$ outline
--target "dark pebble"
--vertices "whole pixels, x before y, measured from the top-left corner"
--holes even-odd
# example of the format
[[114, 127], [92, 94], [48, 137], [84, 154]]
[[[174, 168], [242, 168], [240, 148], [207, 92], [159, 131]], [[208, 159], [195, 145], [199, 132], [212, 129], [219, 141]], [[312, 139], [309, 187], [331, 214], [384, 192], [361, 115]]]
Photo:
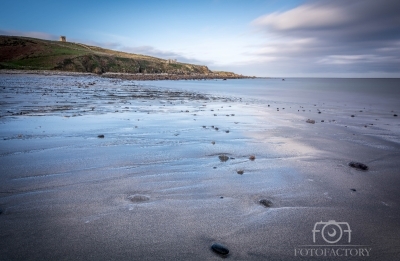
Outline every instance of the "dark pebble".
[[219, 159], [221, 162], [225, 162], [229, 160], [229, 157], [225, 155], [219, 155]]
[[399, 115], [395, 114], [392, 116], [396, 117]]
[[272, 202], [269, 200], [265, 199], [261, 199], [260, 201], [259, 199], [259, 203], [265, 207], [266, 207], [268, 208], [272, 206]]
[[353, 188], [349, 190], [352, 190], [350, 191], [356, 192], [356, 189]]
[[355, 117], [355, 115], [351, 115], [351, 117]]
[[104, 135], [102, 134], [97, 136], [99, 138], [104, 138]]
[[216, 169], [218, 167], [213, 167], [213, 169]]
[[242, 170], [237, 170], [237, 174], [243, 175], [242, 174], [245, 172]]
[[368, 166], [362, 163], [357, 162], [353, 162], [353, 161], [349, 163], [349, 166], [353, 168], [355, 168], [361, 170], [367, 171], [369, 168]]
[[220, 199], [223, 199], [225, 197], [221, 196]]
[[227, 130], [226, 129], [226, 133], [229, 133], [231, 131]]
[[254, 156], [256, 155], [252, 155], [248, 158], [252, 161], [254, 161], [256, 157]]
[[224, 246], [218, 243], [214, 243], [211, 247], [212, 250], [216, 253], [220, 255], [225, 256], [229, 254], [229, 250]]
[[126, 198], [132, 202], [137, 203], [138, 203], [150, 200], [150, 198], [148, 196], [144, 195], [134, 194], [136, 195], [131, 195]]

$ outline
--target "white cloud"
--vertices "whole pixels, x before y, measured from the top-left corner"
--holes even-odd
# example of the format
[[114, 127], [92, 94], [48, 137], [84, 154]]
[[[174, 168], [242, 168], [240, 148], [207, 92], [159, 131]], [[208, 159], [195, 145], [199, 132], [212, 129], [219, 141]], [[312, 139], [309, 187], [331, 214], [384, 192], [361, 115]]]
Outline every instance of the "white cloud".
[[20, 31], [14, 30], [4, 30], [0, 29], [0, 35], [17, 36], [21, 36], [35, 38], [43, 39], [48, 40], [56, 40], [60, 37], [58, 36], [42, 32], [31, 31], [27, 32]]
[[258, 18], [253, 21], [253, 24], [257, 26], [264, 26], [267, 28], [271, 28], [275, 30], [285, 30], [302, 29], [306, 28], [311, 29], [316, 28], [337, 26], [342, 24], [351, 19], [346, 15], [348, 14], [343, 13], [341, 9], [336, 7], [332, 7], [315, 5], [307, 4], [309, 5], [300, 6], [291, 10], [284, 12], [277, 12], [270, 14], [265, 15]]

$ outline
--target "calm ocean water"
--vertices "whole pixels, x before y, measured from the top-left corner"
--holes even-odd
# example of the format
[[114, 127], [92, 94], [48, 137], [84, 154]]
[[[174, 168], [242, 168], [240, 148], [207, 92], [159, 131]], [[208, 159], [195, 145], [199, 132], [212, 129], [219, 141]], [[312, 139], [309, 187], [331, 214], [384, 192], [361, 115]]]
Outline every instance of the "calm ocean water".
[[267, 102], [271, 101], [286, 102], [315, 103], [319, 102], [347, 104], [355, 104], [358, 106], [367, 106], [371, 105], [394, 110], [400, 111], [400, 79], [358, 79], [336, 78], [288, 78], [283, 81], [282, 79], [244, 79], [221, 81], [164, 81], [146, 82], [145, 85], [153, 85], [161, 87], [174, 88], [203, 92], [218, 95], [224, 95], [254, 99]]

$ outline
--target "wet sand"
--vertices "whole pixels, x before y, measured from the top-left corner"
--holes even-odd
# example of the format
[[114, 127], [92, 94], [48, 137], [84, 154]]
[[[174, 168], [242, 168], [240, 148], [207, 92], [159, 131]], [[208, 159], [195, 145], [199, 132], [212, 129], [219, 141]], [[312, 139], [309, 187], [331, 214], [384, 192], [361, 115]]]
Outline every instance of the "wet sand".
[[[399, 158], [400, 154], [399, 118], [385, 112], [354, 107], [330, 107], [324, 104], [282, 103], [261, 104], [239, 97], [229, 97], [142, 85], [133, 81], [101, 78], [96, 76], [30, 75], [0, 75], [1, 99], [0, 140], [0, 260], [219, 260], [224, 257], [210, 250], [215, 242], [229, 248], [228, 260], [395, 260], [399, 258], [400, 232]], [[351, 227], [351, 246], [370, 249], [369, 256], [337, 257], [301, 257], [297, 250], [314, 244], [312, 230], [316, 222], [330, 220], [348, 223]], [[349, 161], [361, 162], [369, 166], [368, 172], [349, 167]], [[306, 123], [309, 118], [315, 120], [315, 124]]]

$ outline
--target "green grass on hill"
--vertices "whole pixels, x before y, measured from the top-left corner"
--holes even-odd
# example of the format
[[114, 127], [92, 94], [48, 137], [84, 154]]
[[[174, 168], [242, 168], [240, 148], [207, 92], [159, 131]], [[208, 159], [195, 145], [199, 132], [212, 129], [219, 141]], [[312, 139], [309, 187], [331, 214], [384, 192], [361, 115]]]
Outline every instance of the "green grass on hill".
[[137, 73], [162, 73], [185, 74], [206, 74], [212, 72], [205, 66], [182, 63], [168, 63], [164, 59], [138, 54], [133, 54], [110, 50], [94, 46], [90, 46], [77, 43], [53, 41], [24, 37], [4, 36], [0, 36], [0, 69], [44, 70], [52, 70], [99, 73], [110, 72]]

